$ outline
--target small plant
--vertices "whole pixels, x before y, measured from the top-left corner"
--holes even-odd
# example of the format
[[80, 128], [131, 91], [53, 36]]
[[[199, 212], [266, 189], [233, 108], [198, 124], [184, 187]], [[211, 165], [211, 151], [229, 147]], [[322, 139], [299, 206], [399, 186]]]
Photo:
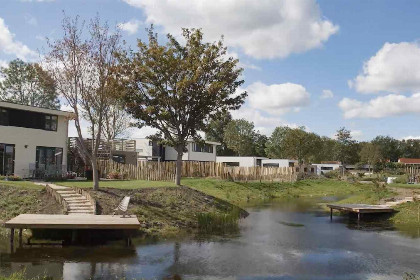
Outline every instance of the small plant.
[[6, 176], [4, 179], [4, 180], [9, 181], [22, 181], [22, 178], [18, 177], [20, 176], [12, 175], [8, 175], [10, 176]]

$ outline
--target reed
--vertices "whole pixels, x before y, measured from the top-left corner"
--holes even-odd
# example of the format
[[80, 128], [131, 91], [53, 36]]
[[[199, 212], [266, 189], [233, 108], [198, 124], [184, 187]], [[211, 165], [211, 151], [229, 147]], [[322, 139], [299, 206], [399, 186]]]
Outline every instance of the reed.
[[239, 225], [240, 213], [239, 209], [235, 207], [228, 213], [213, 212], [201, 213], [197, 215], [198, 222], [198, 226], [201, 233], [213, 234], [216, 233], [228, 233], [235, 232], [239, 230]]

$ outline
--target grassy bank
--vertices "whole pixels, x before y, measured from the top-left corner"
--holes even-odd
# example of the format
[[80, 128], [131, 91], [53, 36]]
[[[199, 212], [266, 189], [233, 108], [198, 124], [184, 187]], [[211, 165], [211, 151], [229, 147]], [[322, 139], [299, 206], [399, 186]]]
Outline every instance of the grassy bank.
[[62, 208], [51, 196], [47, 194], [44, 187], [36, 185], [30, 182], [22, 181], [0, 181], [0, 220], [5, 221], [20, 214], [27, 213], [57, 214], [62, 213]]

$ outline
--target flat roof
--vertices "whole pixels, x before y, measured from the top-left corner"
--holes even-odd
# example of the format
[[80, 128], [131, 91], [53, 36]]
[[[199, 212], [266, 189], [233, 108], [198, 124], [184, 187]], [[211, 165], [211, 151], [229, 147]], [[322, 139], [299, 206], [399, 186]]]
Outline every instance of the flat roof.
[[127, 215], [124, 217], [120, 215], [116, 216], [108, 215], [76, 214], [70, 215], [59, 215], [37, 214], [22, 214], [4, 223], [6, 228], [15, 228], [32, 229], [36, 228], [41, 229], [136, 229], [140, 228], [140, 224], [136, 216], [131, 216]]
[[5, 108], [15, 109], [29, 111], [43, 113], [54, 115], [71, 117], [75, 114], [72, 112], [65, 111], [54, 109], [46, 108], [31, 106], [14, 103], [12, 102], [0, 101], [0, 107]]

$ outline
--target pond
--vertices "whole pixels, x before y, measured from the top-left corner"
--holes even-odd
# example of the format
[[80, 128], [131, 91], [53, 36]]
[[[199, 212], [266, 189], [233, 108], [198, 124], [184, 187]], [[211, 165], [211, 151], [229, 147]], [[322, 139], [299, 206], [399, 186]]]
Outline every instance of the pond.
[[336, 217], [331, 222], [327, 213], [320, 210], [315, 201], [298, 199], [285, 201], [275, 201], [248, 208], [250, 215], [241, 222], [239, 232], [230, 236], [220, 237], [192, 237], [168, 241], [155, 241], [133, 240], [133, 247], [124, 247], [121, 243], [90, 247], [38, 248], [18, 248], [14, 254], [9, 253], [5, 236], [0, 243], [0, 274], [4, 275], [25, 269], [28, 277], [39, 275], [47, 275], [55, 279], [140, 279], [257, 279], [261, 280], [266, 279], [340, 279], [402, 279], [405, 272], [414, 272], [420, 275], [420, 235], [418, 228], [401, 231], [393, 229], [389, 224], [364, 222], [358, 224], [346, 216]]

